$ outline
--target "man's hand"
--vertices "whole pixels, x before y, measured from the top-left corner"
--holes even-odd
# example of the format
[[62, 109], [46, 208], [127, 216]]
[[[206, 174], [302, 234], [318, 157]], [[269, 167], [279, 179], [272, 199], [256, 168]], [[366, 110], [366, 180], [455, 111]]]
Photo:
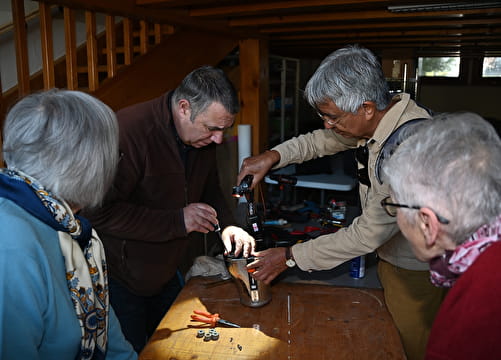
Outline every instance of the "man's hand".
[[247, 269], [254, 269], [252, 276], [256, 279], [268, 284], [276, 277], [282, 272], [288, 268], [286, 264], [285, 247], [279, 247], [277, 248], [271, 248], [255, 253], [254, 255], [256, 259], [255, 261], [247, 265]]
[[195, 231], [203, 233], [207, 233], [214, 230], [214, 224], [218, 223], [216, 210], [210, 206], [204, 203], [192, 203], [183, 208], [183, 212], [186, 231], [189, 233]]
[[244, 230], [239, 227], [233, 226], [227, 226], [222, 233], [222, 237], [225, 247], [225, 251], [231, 252], [233, 242], [235, 246], [234, 254], [237, 256], [243, 251], [243, 256], [246, 257], [254, 253], [255, 247], [255, 239], [249, 234]]
[[237, 184], [239, 184], [246, 175], [253, 175], [253, 180], [251, 188], [254, 188], [263, 178], [274, 165], [280, 161], [280, 155], [277, 151], [273, 150], [269, 150], [262, 153], [256, 156], [250, 157], [243, 160], [240, 171], [237, 178]]

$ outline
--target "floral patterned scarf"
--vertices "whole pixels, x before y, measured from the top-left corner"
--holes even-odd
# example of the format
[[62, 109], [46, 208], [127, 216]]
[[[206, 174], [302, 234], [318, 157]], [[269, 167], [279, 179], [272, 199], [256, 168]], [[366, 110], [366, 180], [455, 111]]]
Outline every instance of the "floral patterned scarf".
[[19, 171], [8, 169], [0, 169], [0, 197], [8, 198], [37, 218], [58, 231], [59, 243], [65, 262], [67, 283], [69, 291], [82, 332], [81, 350], [77, 358], [82, 360], [95, 359], [104, 359], [106, 353], [109, 306], [107, 271], [104, 249], [100, 240], [88, 221], [84, 218], [74, 214], [64, 200], [58, 199], [34, 179]]
[[430, 269], [431, 281], [435, 286], [448, 287], [452, 287], [459, 276], [465, 272], [474, 262], [480, 254], [494, 242], [501, 240], [501, 214], [492, 222], [481, 227], [464, 242], [453, 251], [448, 251], [442, 256], [435, 258], [430, 261]]

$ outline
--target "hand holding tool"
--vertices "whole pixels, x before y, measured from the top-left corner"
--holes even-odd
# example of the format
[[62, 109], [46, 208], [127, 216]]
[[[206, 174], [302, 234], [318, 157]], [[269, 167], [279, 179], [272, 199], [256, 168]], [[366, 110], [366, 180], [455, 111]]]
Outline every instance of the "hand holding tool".
[[193, 320], [209, 324], [212, 326], [210, 327], [215, 327], [218, 323], [221, 324], [228, 326], [239, 328], [240, 326], [238, 325], [222, 319], [219, 316], [219, 314], [212, 314], [208, 312], [204, 311], [194, 310], [195, 315], [191, 315], [192, 320]]

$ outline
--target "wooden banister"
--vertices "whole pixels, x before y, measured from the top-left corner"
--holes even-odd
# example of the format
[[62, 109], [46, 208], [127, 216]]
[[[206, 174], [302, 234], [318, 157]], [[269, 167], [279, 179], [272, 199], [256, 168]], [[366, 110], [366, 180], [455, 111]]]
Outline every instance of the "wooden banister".
[[[123, 67], [132, 65], [135, 58], [149, 52], [153, 46], [160, 44], [164, 37], [174, 33], [174, 27], [169, 25], [150, 22], [151, 20], [124, 17], [117, 23], [115, 14], [105, 14], [105, 34], [97, 34], [96, 13], [95, 6], [85, 10], [81, 7], [77, 10], [67, 6], [63, 0], [62, 6], [57, 6], [57, 1], [51, 0], [40, 0], [38, 13], [30, 14], [31, 19], [38, 14], [40, 22], [41, 71], [30, 75], [28, 48], [28, 34], [26, 17], [23, 0], [11, 0], [13, 21], [10, 27], [14, 34], [16, 54], [17, 86], [2, 93], [0, 108], [6, 109], [18, 98], [37, 90], [57, 87], [94, 92], [99, 88], [101, 82], [107, 79], [114, 78]], [[59, 9], [63, 10], [64, 29], [65, 59], [62, 63], [54, 58], [53, 25], [54, 15]], [[85, 19], [86, 40], [85, 47], [78, 46], [76, 29], [77, 11], [82, 11]], [[63, 65], [58, 72], [57, 68], [60, 63]], [[34, 79], [40, 76], [40, 81]]]
[[[96, 0], [90, 0], [89, 4], [67, 0], [39, 0], [41, 63], [41, 69], [30, 74], [28, 50], [28, 27], [36, 21], [27, 22], [23, 0], [12, 0], [12, 28], [4, 31], [13, 31], [16, 53], [17, 85], [5, 91], [0, 87], [0, 125], [8, 108], [20, 98], [34, 91], [56, 87], [90, 92], [116, 110], [131, 104], [149, 99], [175, 86], [183, 76], [195, 67], [207, 64], [215, 65], [234, 49], [239, 44], [234, 36], [223, 36], [218, 32], [213, 34], [193, 29], [189, 30], [169, 24], [154, 22], [155, 17], [149, 12], [140, 10], [129, 17], [121, 11], [106, 10], [97, 5]], [[59, 35], [59, 23], [54, 22], [61, 18], [64, 26], [64, 57], [55, 58], [53, 34]], [[193, 43], [200, 40], [201, 45], [187, 49], [186, 57], [189, 61], [172, 56], [172, 49], [183, 48], [185, 43]], [[96, 15], [105, 15], [105, 32], [97, 34]], [[82, 39], [77, 35], [82, 15], [85, 22], [85, 44], [77, 44]], [[137, 91], [148, 77], [154, 79], [141, 91]], [[173, 65], [165, 67], [165, 58], [171, 58]], [[3, 156], [0, 150], [0, 163]], [[8, 87], [13, 85], [10, 79]], [[120, 15], [120, 21], [116, 21]]]
[[[156, 96], [175, 84], [185, 74], [197, 66], [208, 64], [216, 64], [239, 44], [234, 36], [222, 36], [217, 32], [208, 37], [203, 31], [189, 30], [169, 24], [154, 22], [155, 17], [141, 16], [142, 11], [130, 18], [122, 13], [106, 13], [102, 7], [86, 6], [79, 2], [74, 4], [67, 0], [39, 0], [40, 32], [42, 69], [30, 75], [27, 40], [28, 27], [36, 21], [26, 22], [23, 0], [11, 0], [13, 12], [13, 28], [16, 48], [17, 86], [0, 92], [0, 123], [5, 112], [17, 99], [34, 91], [56, 87], [90, 92], [115, 109]], [[188, 49], [187, 61], [171, 57], [172, 49], [182, 48], [184, 43], [192, 43], [206, 37], [210, 38], [204, 46], [210, 46], [202, 52], [202, 46]], [[55, 58], [54, 52], [53, 34], [58, 35], [61, 31], [55, 26], [60, 26], [59, 19], [63, 20], [65, 57]], [[96, 20], [102, 18], [96, 15], [104, 15], [104, 32], [98, 34]], [[77, 43], [82, 39], [76, 31], [85, 28], [85, 44]], [[138, 93], [138, 86], [144, 86], [144, 78], [156, 78]], [[173, 66], [167, 67], [163, 65], [167, 57], [173, 58]], [[99, 32], [103, 28], [99, 25]]]

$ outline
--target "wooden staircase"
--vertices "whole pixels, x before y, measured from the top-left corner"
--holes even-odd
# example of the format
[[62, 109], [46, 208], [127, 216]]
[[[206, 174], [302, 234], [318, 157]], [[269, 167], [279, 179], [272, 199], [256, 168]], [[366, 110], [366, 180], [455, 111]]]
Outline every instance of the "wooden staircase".
[[[17, 77], [17, 86], [0, 94], [0, 126], [9, 107], [18, 99], [32, 92], [55, 87], [88, 92], [100, 99], [115, 110], [155, 97], [176, 86], [188, 72], [202, 65], [217, 65], [238, 47], [239, 68], [225, 69], [239, 92], [241, 108], [235, 124], [252, 124], [252, 153], [256, 154], [267, 148], [268, 80], [268, 46], [265, 40], [230, 33], [224, 29], [213, 28], [209, 29], [197, 23], [187, 23], [175, 13], [164, 13], [160, 16], [132, 4], [135, 0], [39, 0], [40, 33], [42, 68], [37, 74], [29, 74], [27, 26], [23, 0], [11, 0], [12, 5]], [[64, 22], [65, 56], [55, 59], [53, 53], [54, 43], [53, 18], [60, 16]], [[76, 18], [82, 18], [82, 12], [85, 24], [85, 44], [77, 46]], [[96, 18], [104, 19], [104, 31], [98, 34], [96, 30]]]
[[[19, 98], [35, 91], [57, 87], [88, 92], [100, 98], [115, 109], [155, 96], [175, 85], [190, 70], [198, 65], [207, 64], [217, 64], [238, 45], [238, 40], [208, 35], [202, 32], [177, 31], [173, 25], [153, 22], [147, 19], [118, 16], [112, 13], [99, 13], [91, 9], [75, 9], [65, 5], [55, 5], [40, 1], [39, 6], [42, 71], [31, 75], [29, 68], [27, 30], [23, 0], [12, 0], [13, 27], [15, 43], [18, 85], [2, 94], [0, 100], [0, 106], [2, 118], [8, 108]], [[53, 17], [59, 16], [64, 19], [65, 56], [59, 59], [53, 58]], [[84, 16], [85, 21], [86, 43], [77, 47], [76, 36], [76, 14]], [[105, 31], [98, 35], [96, 31], [96, 19], [97, 15], [105, 17]], [[210, 45], [218, 44], [209, 48], [187, 46], [194, 41]], [[122, 94], [114, 93], [118, 88]], [[168, 70], [165, 64], [168, 58]]]

